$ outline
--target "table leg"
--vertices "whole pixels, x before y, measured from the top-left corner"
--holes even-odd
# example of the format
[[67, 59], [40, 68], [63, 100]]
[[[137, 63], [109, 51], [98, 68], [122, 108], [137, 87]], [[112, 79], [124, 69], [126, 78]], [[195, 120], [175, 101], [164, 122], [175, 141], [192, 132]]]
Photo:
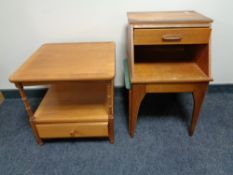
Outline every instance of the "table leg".
[[114, 144], [114, 119], [113, 118], [109, 118], [109, 121], [108, 128], [109, 126], [108, 131], [109, 129], [108, 133], [109, 131], [109, 142], [112, 144]]
[[194, 103], [193, 112], [191, 125], [189, 131], [189, 135], [192, 136], [195, 130], [196, 125], [200, 114], [201, 105], [202, 105], [208, 85], [202, 87], [200, 87], [197, 89], [195, 89], [193, 93], [192, 92]]
[[108, 130], [109, 140], [112, 145], [114, 142], [114, 82], [113, 80], [107, 83], [107, 108], [109, 117], [108, 122]]
[[24, 105], [29, 118], [29, 121], [35, 137], [38, 144], [41, 144], [39, 145], [43, 144], [43, 143], [39, 136], [34, 122], [34, 118], [33, 113], [31, 109], [30, 105], [27, 98], [22, 84], [20, 83], [15, 83], [15, 85], [19, 90], [20, 95], [23, 103]]
[[140, 105], [144, 97], [146, 92], [145, 89], [145, 85], [132, 85], [132, 89], [129, 92], [129, 132], [131, 137], [134, 137], [135, 130], [137, 121], [137, 117]]

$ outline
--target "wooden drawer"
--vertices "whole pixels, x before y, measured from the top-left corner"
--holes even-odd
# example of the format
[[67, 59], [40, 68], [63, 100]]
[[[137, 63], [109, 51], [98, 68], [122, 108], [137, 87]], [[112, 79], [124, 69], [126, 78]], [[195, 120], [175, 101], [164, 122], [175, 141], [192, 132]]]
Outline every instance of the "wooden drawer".
[[56, 124], [38, 124], [36, 125], [38, 133], [40, 138], [63, 138], [82, 137], [103, 137], [108, 136], [108, 123], [106, 122], [97, 122], [95, 123], [68, 123], [62, 124], [64, 123]]
[[211, 29], [209, 28], [177, 28], [173, 29], [134, 29], [134, 45], [148, 45], [152, 44], [156, 45], [173, 44], [204, 44], [209, 42], [210, 35]]

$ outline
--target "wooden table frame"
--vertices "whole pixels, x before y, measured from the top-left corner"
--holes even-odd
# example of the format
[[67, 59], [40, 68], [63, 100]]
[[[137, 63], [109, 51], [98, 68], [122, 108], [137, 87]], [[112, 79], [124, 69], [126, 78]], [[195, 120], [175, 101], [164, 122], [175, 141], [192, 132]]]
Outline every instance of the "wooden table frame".
[[[34, 114], [31, 107], [26, 95], [24, 88], [24, 86], [31, 85], [36, 85], [33, 83], [15, 83], [15, 86], [18, 88], [21, 99], [24, 105], [26, 111], [28, 115], [29, 121], [30, 124], [34, 135], [37, 143], [41, 145], [43, 144], [43, 142], [41, 138], [39, 136], [36, 127], [35, 119]], [[114, 97], [114, 82], [112, 79], [111, 81], [107, 81], [107, 104], [108, 104], [107, 108], [109, 120], [108, 123], [108, 131], [109, 139], [110, 143], [114, 144]], [[40, 83], [38, 85], [44, 84], [44, 82]]]
[[[114, 143], [114, 88], [115, 66], [115, 44], [112, 42], [94, 42], [92, 43], [58, 43], [44, 44], [20, 67], [17, 70], [9, 79], [18, 89], [25, 108], [35, 137], [38, 144], [43, 144], [43, 139], [62, 138], [93, 137], [108, 137], [111, 144]], [[35, 112], [33, 112], [26, 95], [24, 88], [26, 86], [36, 86], [39, 85], [49, 85], [48, 91]]]
[[[194, 104], [191, 125], [189, 129], [189, 135], [192, 136], [194, 132], [199, 116], [201, 106], [208, 88], [209, 82], [213, 80], [211, 76], [210, 53], [210, 36], [212, 19], [206, 17], [193, 11], [173, 11], [169, 12], [128, 12], [128, 19], [128, 58], [125, 64], [125, 74], [126, 86], [129, 91], [129, 133], [131, 137], [134, 137], [138, 113], [141, 103], [146, 93], [170, 93], [191, 92], [193, 96]], [[155, 47], [156, 46], [182, 46], [184, 47], [191, 44], [195, 47], [200, 47], [197, 53], [187, 65], [187, 62], [176, 64], [183, 67], [180, 69], [183, 70], [189, 75], [182, 75], [183, 73], [175, 67], [174, 60], [170, 59], [170, 62], [163, 65], [163, 58], [159, 58], [161, 62], [151, 64], [151, 62], [136, 63], [136, 54], [139, 54], [134, 50], [138, 47], [144, 48], [139, 57], [143, 62], [144, 54], [146, 54], [148, 59], [148, 52], [152, 53], [156, 50], [145, 50], [145, 46]], [[164, 69], [171, 72], [162, 71]], [[189, 68], [194, 69], [189, 71]]]
[[132, 84], [132, 86], [130, 90], [129, 91], [129, 127], [130, 137], [134, 137], [135, 130], [136, 126], [138, 113], [140, 106], [141, 103], [146, 93], [171, 93], [188, 92], [192, 92], [194, 103], [193, 113], [191, 125], [189, 131], [190, 136], [192, 136], [194, 132], [199, 116], [200, 111], [202, 103], [204, 99], [205, 94], [208, 88], [208, 83], [178, 83], [176, 84]]

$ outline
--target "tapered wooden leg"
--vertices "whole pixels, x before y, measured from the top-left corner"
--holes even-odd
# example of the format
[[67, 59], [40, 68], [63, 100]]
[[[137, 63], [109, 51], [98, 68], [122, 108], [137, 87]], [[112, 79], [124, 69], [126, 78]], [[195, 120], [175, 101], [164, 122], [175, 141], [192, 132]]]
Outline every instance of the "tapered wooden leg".
[[207, 90], [208, 85], [206, 86], [204, 86], [201, 88], [196, 89], [192, 94], [193, 94], [194, 105], [193, 110], [192, 120], [191, 125], [189, 131], [189, 135], [192, 136], [194, 132], [199, 116], [202, 103], [204, 99], [206, 90]]
[[20, 95], [24, 105], [27, 113], [28, 113], [29, 121], [35, 137], [38, 144], [42, 145], [43, 143], [39, 136], [34, 122], [34, 118], [33, 113], [31, 109], [30, 105], [28, 101], [24, 90], [22, 84], [18, 83], [15, 84], [15, 85], [19, 90]]
[[137, 117], [140, 105], [145, 95], [145, 86], [143, 85], [132, 85], [132, 89], [129, 92], [129, 132], [131, 137], [134, 137], [135, 130], [137, 121]]

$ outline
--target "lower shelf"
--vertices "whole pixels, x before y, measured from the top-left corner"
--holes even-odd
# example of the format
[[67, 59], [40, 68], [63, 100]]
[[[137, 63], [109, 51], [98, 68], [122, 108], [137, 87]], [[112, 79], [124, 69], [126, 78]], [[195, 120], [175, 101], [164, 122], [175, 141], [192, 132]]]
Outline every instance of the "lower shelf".
[[100, 122], [96, 123], [92, 122], [94, 123], [69, 123], [61, 124], [63, 123], [55, 124], [37, 124], [36, 127], [40, 138], [44, 139], [49, 138], [68, 138], [87, 137], [107, 137], [108, 135], [108, 123], [106, 122]]
[[34, 115], [36, 124], [51, 123], [66, 123], [99, 122], [108, 122], [108, 115], [106, 106], [107, 92], [106, 87], [106, 83], [102, 82], [93, 82], [77, 83], [62, 83], [51, 86], [48, 91], [35, 113]]
[[134, 83], [161, 83], [180, 82], [207, 82], [212, 80], [211, 78], [206, 75], [196, 63], [190, 62], [159, 62], [157, 63], [138, 63], [134, 64], [134, 68], [133, 77], [131, 81]]

